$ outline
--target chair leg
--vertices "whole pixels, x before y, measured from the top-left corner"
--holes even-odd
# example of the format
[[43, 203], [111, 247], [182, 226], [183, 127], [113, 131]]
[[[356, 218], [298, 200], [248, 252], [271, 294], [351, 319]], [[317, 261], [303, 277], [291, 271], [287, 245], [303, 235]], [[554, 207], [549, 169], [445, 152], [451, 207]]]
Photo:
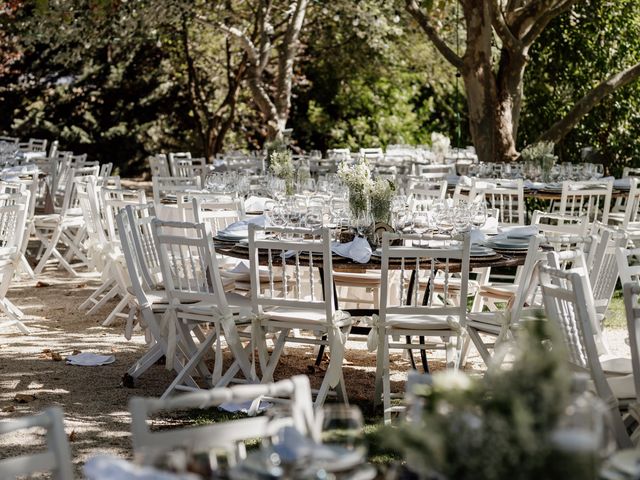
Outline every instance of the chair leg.
[[470, 338], [473, 342], [481, 357], [486, 366], [491, 360], [491, 355], [485, 343], [484, 343], [477, 330], [473, 328], [468, 328], [467, 330]]
[[262, 383], [273, 382], [273, 374], [283, 350], [286, 342], [286, 339], [290, 331], [289, 329], [281, 330], [281, 332], [276, 341], [274, 349], [269, 358], [268, 363], [264, 367], [262, 374]]
[[180, 385], [185, 377], [190, 374], [193, 369], [200, 363], [204, 356], [211, 347], [212, 343], [216, 341], [217, 337], [214, 330], [206, 340], [207, 341], [201, 343], [191, 357], [178, 374], [174, 380], [161, 396], [161, 400], [168, 397], [178, 385]]
[[46, 247], [44, 252], [40, 258], [38, 263], [34, 269], [34, 273], [37, 275], [41, 274], [45, 266], [49, 259], [53, 254], [54, 251], [57, 251], [56, 246], [60, 238], [61, 232], [62, 234], [61, 228], [57, 227], [50, 238], [43, 237], [41, 240]]
[[134, 297], [127, 293], [112, 311], [102, 324], [102, 326], [107, 326], [111, 324], [122, 311], [126, 307], [130, 304], [130, 302]]
[[383, 410], [384, 422], [387, 424], [391, 422], [391, 414], [390, 410], [391, 406], [390, 376], [389, 367], [389, 356], [388, 343], [385, 341], [383, 344], [383, 357], [382, 361], [383, 365], [382, 376], [383, 405]]
[[111, 286], [113, 284], [113, 280], [107, 280], [101, 284], [99, 288], [92, 293], [78, 308], [80, 310], [84, 310], [89, 309], [92, 305], [96, 305]]

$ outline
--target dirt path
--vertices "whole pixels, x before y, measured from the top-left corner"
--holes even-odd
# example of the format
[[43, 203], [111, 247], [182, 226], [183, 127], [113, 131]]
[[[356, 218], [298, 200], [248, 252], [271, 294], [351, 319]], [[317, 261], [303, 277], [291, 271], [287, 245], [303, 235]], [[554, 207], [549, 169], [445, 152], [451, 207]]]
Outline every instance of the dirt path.
[[[36, 413], [52, 405], [61, 406], [65, 413], [65, 429], [71, 441], [73, 460], [79, 477], [85, 459], [99, 453], [131, 457], [129, 401], [133, 395], [159, 396], [174, 376], [161, 365], [156, 365], [141, 377], [133, 389], [121, 387], [122, 375], [134, 361], [144, 353], [146, 347], [141, 333], [128, 342], [124, 337], [122, 321], [106, 328], [99, 325], [116, 303], [110, 304], [93, 316], [87, 316], [77, 308], [99, 284], [97, 276], [68, 277], [61, 271], [49, 271], [37, 281], [16, 281], [7, 296], [28, 315], [24, 323], [31, 329], [31, 335], [23, 335], [14, 327], [0, 327], [0, 419]], [[375, 373], [375, 355], [367, 352], [363, 342], [349, 342], [345, 375], [351, 400], [361, 403], [370, 401]], [[309, 373], [313, 384], [319, 383], [323, 371], [313, 371], [313, 352], [307, 348], [289, 349], [276, 373], [276, 378], [284, 378], [297, 373]], [[0, 437], [0, 458], [34, 450], [42, 441], [42, 435], [36, 432]], [[64, 358], [75, 350], [116, 356], [115, 364], [97, 367], [81, 367], [65, 365]], [[392, 363], [396, 369], [392, 378], [395, 390], [401, 391], [403, 374], [409, 363], [397, 355]], [[624, 348], [624, 331], [612, 331], [608, 335], [617, 347]], [[479, 357], [473, 356], [469, 368], [480, 369]], [[27, 403], [17, 403], [16, 397], [25, 396]]]

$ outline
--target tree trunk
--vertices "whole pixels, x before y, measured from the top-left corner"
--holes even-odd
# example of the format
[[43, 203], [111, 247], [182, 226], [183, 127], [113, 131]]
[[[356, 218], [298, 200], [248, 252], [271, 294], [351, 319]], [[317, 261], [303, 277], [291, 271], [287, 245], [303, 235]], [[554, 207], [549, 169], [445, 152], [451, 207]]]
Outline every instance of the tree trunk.
[[522, 51], [515, 51], [502, 47], [497, 77], [498, 102], [496, 107], [497, 125], [497, 157], [504, 161], [514, 161], [518, 156], [515, 143], [517, 138], [522, 102], [524, 73], [527, 61], [526, 48]]
[[497, 101], [497, 91], [491, 61], [492, 27], [489, 12], [488, 2], [468, 2], [464, 9], [467, 32], [466, 48], [461, 71], [466, 90], [471, 134], [479, 160], [483, 162], [490, 162], [495, 160], [496, 155], [496, 112], [494, 107]]

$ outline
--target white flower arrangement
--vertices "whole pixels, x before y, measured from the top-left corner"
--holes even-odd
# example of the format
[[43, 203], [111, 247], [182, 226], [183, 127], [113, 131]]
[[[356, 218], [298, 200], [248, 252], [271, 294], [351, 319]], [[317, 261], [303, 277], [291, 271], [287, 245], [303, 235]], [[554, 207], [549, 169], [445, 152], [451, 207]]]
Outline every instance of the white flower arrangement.
[[538, 142], [533, 144], [529, 145], [522, 150], [521, 155], [523, 161], [528, 162], [534, 162], [541, 163], [543, 159], [549, 156], [554, 157], [554, 142]]
[[370, 165], [367, 160], [363, 158], [351, 166], [346, 162], [341, 163], [338, 168], [338, 175], [348, 188], [361, 190], [366, 193], [370, 191], [372, 182]]
[[275, 151], [271, 153], [270, 160], [270, 169], [274, 176], [287, 180], [294, 178], [295, 172], [291, 154], [288, 150], [282, 151]]
[[349, 188], [349, 202], [352, 213], [355, 215], [368, 210], [368, 199], [371, 192], [372, 185], [371, 170], [369, 164], [363, 157], [353, 165], [349, 165], [345, 162], [341, 163], [338, 168], [338, 175], [344, 183]]
[[446, 136], [438, 132], [431, 132], [431, 144], [432, 150], [437, 156], [442, 157], [448, 153], [450, 148], [450, 139]]

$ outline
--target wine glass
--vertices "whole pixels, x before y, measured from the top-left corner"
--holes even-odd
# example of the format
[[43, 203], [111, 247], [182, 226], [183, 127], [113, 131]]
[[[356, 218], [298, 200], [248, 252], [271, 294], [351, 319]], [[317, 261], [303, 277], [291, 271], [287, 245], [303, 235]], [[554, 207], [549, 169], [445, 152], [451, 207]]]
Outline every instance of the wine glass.
[[456, 207], [453, 213], [453, 222], [455, 231], [459, 233], [464, 233], [469, 231], [471, 227], [471, 214], [469, 209], [467, 205], [461, 205]]
[[371, 212], [367, 210], [363, 210], [365, 211], [361, 211], [356, 215], [354, 223], [358, 236], [362, 237], [366, 236], [371, 227], [373, 222], [373, 218]]
[[323, 211], [321, 207], [317, 206], [312, 206], [307, 209], [307, 212], [304, 219], [304, 223], [306, 227], [314, 229], [314, 230], [323, 227]]
[[435, 221], [436, 219], [436, 226], [439, 232], [449, 237], [454, 228], [451, 208], [443, 207], [436, 214]]
[[362, 414], [358, 407], [341, 404], [329, 404], [324, 406], [318, 416], [321, 422], [321, 436], [323, 444], [341, 447], [346, 450], [358, 452], [364, 458], [367, 450], [364, 433], [364, 422]]
[[473, 204], [471, 210], [471, 223], [474, 227], [479, 229], [484, 226], [486, 222], [487, 216], [486, 204], [483, 202], [478, 202]]

